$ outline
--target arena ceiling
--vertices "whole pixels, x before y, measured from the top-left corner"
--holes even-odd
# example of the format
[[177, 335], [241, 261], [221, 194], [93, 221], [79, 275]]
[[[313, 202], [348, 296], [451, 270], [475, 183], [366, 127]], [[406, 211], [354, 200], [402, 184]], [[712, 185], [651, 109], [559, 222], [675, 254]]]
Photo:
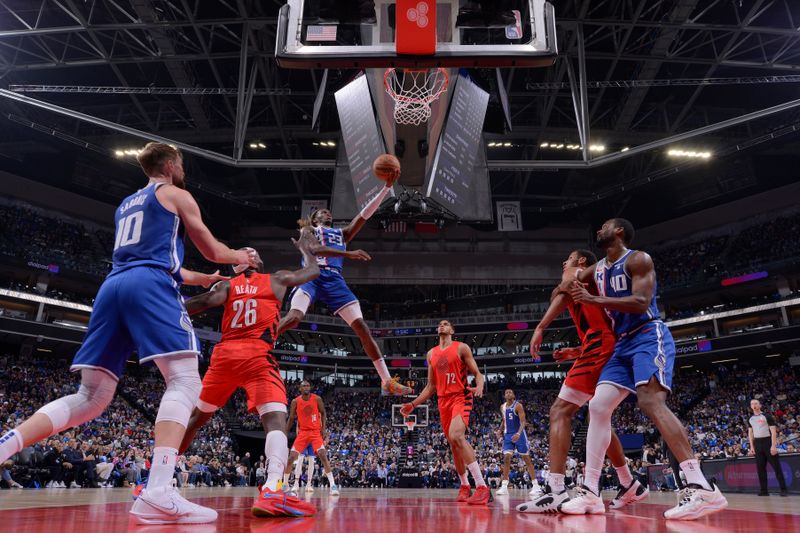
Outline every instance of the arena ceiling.
[[[509, 96], [512, 131], [506, 131], [500, 120], [487, 120], [487, 141], [512, 142], [512, 147], [487, 147], [494, 198], [523, 200], [527, 228], [566, 220], [592, 222], [619, 214], [645, 225], [797, 180], [799, 113], [796, 107], [758, 118], [762, 110], [798, 99], [800, 76], [800, 3], [790, 0], [555, 0], [560, 58], [548, 69], [504, 69], [500, 76]], [[355, 71], [330, 71], [319, 132], [311, 128], [311, 115], [323, 71], [280, 69], [273, 58], [277, 13], [282, 2], [246, 0], [1, 0], [0, 5], [0, 87], [79, 112], [229, 155], [241, 150], [244, 158], [275, 159], [270, 168], [234, 168], [198, 157], [187, 158], [190, 175], [209, 209], [224, 209], [240, 223], [291, 224], [300, 199], [330, 197], [335, 149], [318, 143], [339, 138], [333, 92], [354, 77]], [[140, 140], [90, 123], [0, 97], [0, 163], [3, 169], [113, 203], [141, 184], [141, 176], [130, 157], [114, 157], [114, 151], [140, 145]], [[623, 156], [623, 150], [755, 112], [754, 120], [594, 167], [583, 167], [580, 151], [543, 149], [542, 143], [578, 143], [578, 132], [567, 63], [578, 73], [584, 58], [589, 140]], [[474, 70], [471, 75], [493, 94], [489, 117], [501, 116], [495, 70]], [[685, 159], [666, 156], [667, 147], [712, 152], [711, 160]], [[548, 163], [574, 159], [574, 165]]]

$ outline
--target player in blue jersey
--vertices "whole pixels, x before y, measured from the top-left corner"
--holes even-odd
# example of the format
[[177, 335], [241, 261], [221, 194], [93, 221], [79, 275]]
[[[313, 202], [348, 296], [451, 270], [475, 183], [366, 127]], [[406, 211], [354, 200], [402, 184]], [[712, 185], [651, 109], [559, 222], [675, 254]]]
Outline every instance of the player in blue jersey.
[[728, 507], [727, 501], [716, 486], [705, 478], [695, 457], [683, 426], [665, 403], [671, 390], [675, 350], [674, 342], [666, 325], [661, 321], [656, 303], [656, 277], [653, 261], [647, 253], [628, 249], [634, 237], [634, 228], [629, 221], [619, 218], [607, 220], [597, 233], [597, 246], [606, 251], [606, 258], [580, 272], [577, 280], [568, 283], [570, 295], [576, 303], [599, 306], [606, 310], [617, 340], [614, 353], [602, 370], [594, 397], [589, 402], [590, 421], [587, 438], [587, 452], [584, 484], [579, 488], [577, 497], [562, 504], [561, 511], [568, 514], [603, 513], [605, 509], [599, 494], [599, 480], [605, 454], [611, 440], [611, 417], [614, 410], [630, 393], [636, 394], [639, 407], [652, 421], [679, 462], [687, 480], [687, 487], [681, 491], [678, 504], [663, 514], [668, 519], [693, 520]]
[[386, 181], [378, 194], [370, 200], [358, 215], [344, 228], [332, 228], [333, 214], [327, 209], [316, 210], [305, 219], [298, 220], [302, 232], [312, 232], [320, 244], [310, 250], [316, 255], [321, 274], [317, 279], [296, 288], [292, 291], [290, 310], [278, 325], [277, 335], [296, 327], [304, 317], [310, 305], [317, 300], [323, 302], [332, 313], [341, 317], [353, 330], [358, 336], [367, 354], [375, 366], [382, 381], [382, 390], [388, 394], [402, 396], [412, 394], [412, 389], [391, 379], [389, 372], [380, 350], [364, 320], [358, 299], [348, 287], [342, 275], [344, 258], [356, 260], [368, 261], [372, 258], [363, 250], [347, 251], [347, 245], [359, 232], [368, 220], [378, 209], [400, 174], [399, 169], [392, 178]]
[[155, 421], [155, 444], [148, 484], [134, 504], [131, 513], [138, 522], [148, 524], [209, 523], [217, 518], [216, 511], [188, 502], [171, 484], [175, 470], [177, 453], [193, 408], [197, 402], [201, 386], [198, 370], [196, 337], [178, 289], [180, 283], [205, 286], [224, 278], [217, 273], [208, 275], [182, 269], [184, 231], [202, 253], [211, 262], [235, 264], [245, 263], [255, 266], [254, 257], [246, 250], [233, 250], [218, 241], [203, 223], [198, 205], [185, 188], [182, 154], [171, 145], [148, 142], [137, 158], [149, 181], [147, 186], [123, 200], [115, 214], [116, 234], [112, 259], [114, 266], [97, 293], [85, 340], [74, 359], [71, 370], [81, 372], [81, 384], [77, 393], [60, 398], [46, 405], [15, 429], [0, 437], [0, 464], [21, 449], [51, 435], [82, 424], [99, 416], [111, 401], [127, 361], [135, 349], [141, 362], [154, 361], [166, 380], [166, 388]]
[[504, 393], [505, 402], [501, 406], [501, 415], [502, 423], [500, 433], [503, 439], [503, 449], [504, 461], [503, 465], [501, 487], [495, 494], [500, 495], [508, 495], [508, 489], [510, 468], [512, 456], [516, 452], [522, 457], [533, 484], [530, 494], [531, 497], [541, 492], [536, 479], [534, 466], [531, 459], [528, 439], [525, 431], [526, 421], [524, 406], [516, 400], [513, 390], [507, 389]]

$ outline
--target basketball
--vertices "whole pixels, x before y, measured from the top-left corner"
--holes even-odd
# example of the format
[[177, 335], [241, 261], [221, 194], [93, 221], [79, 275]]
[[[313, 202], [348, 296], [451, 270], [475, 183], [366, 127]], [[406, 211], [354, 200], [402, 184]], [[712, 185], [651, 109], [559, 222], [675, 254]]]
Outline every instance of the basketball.
[[399, 160], [393, 155], [389, 154], [382, 154], [375, 159], [372, 166], [372, 171], [377, 178], [383, 181], [389, 181], [394, 175], [396, 173], [400, 171], [401, 167]]

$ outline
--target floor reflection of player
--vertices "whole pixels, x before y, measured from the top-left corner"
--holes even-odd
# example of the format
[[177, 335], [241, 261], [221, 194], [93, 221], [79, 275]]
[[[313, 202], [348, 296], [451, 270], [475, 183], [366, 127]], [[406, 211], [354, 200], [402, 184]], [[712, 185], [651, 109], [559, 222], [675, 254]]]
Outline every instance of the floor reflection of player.
[[278, 337], [285, 331], [295, 328], [304, 317], [310, 305], [317, 300], [323, 302], [333, 314], [338, 315], [349, 325], [358, 336], [366, 353], [372, 361], [382, 381], [382, 388], [386, 393], [399, 396], [413, 394], [412, 389], [391, 379], [389, 372], [380, 350], [364, 320], [359, 302], [347, 285], [342, 275], [343, 258], [367, 261], [372, 259], [364, 250], [347, 251], [347, 244], [357, 235], [391, 190], [393, 184], [399, 177], [399, 169], [396, 174], [347, 226], [341, 229], [332, 227], [333, 216], [328, 209], [317, 210], [305, 219], [298, 221], [301, 227], [301, 233], [312, 232], [319, 244], [312, 249], [317, 258], [321, 271], [320, 277], [312, 282], [300, 286], [292, 292], [291, 309], [281, 321], [278, 328]]
[[[427, 353], [428, 373], [428, 383], [418, 397], [402, 406], [401, 413], [408, 417], [416, 407], [428, 401], [433, 394], [437, 394], [440, 417], [443, 430], [452, 450], [455, 466], [461, 482], [458, 501], [465, 501], [471, 505], [484, 505], [493, 500], [492, 494], [485, 482], [473, 448], [465, 438], [474, 396], [479, 398], [483, 395], [484, 379], [477, 366], [470, 348], [465, 344], [452, 340], [455, 330], [449, 321], [443, 319], [438, 326], [439, 344]], [[466, 471], [471, 473], [476, 484], [475, 494], [470, 495], [471, 491]], [[469, 387], [467, 380], [468, 373], [475, 377], [475, 387]]]
[[296, 271], [281, 270], [271, 274], [263, 274], [264, 265], [259, 256], [256, 269], [241, 265], [235, 269], [240, 274], [231, 280], [218, 283], [210, 291], [187, 300], [188, 313], [195, 314], [215, 307], [224, 306], [221, 341], [214, 348], [210, 366], [203, 379], [203, 387], [181, 447], [181, 453], [188, 448], [197, 432], [229, 398], [239, 386], [246, 390], [249, 411], [258, 413], [266, 434], [265, 453], [267, 460], [267, 478], [250, 510], [257, 516], [307, 516], [316, 513], [314, 506], [285, 493], [279, 486], [287, 461], [288, 448], [285, 424], [287, 398], [278, 363], [272, 353], [280, 307], [287, 288], [305, 283], [319, 276], [319, 270], [309, 250], [311, 239], [301, 239], [295, 243], [305, 260], [305, 267]]

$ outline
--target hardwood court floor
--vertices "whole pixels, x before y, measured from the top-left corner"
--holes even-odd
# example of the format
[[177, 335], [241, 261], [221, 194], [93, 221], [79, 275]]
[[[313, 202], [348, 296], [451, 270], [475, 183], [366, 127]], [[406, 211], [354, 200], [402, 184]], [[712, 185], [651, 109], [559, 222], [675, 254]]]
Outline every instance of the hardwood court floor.
[[[730, 509], [694, 522], [679, 522], [663, 520], [662, 511], [675, 504], [675, 493], [654, 493], [646, 503], [596, 516], [533, 515], [516, 513], [515, 506], [523, 501], [526, 493], [514, 490], [509, 496], [499, 497], [485, 509], [455, 503], [455, 490], [343, 489], [340, 497], [331, 497], [326, 489], [318, 489], [309, 497], [320, 509], [314, 518], [286, 519], [261, 519], [250, 516], [250, 505], [255, 495], [254, 488], [199, 488], [184, 490], [189, 499], [219, 510], [219, 519], [215, 524], [183, 526], [140, 526], [129, 520], [128, 511], [132, 503], [130, 489], [55, 489], [0, 491], [0, 529], [15, 533], [99, 533], [125, 531], [140, 533], [206, 533], [244, 531], [263, 533], [300, 533], [323, 532], [362, 533], [374, 532], [409, 533], [476, 533], [554, 531], [592, 533], [614, 533], [626, 531], [646, 533], [800, 532], [800, 496], [759, 498], [753, 495], [728, 494]], [[607, 492], [605, 500], [614, 496]]]

